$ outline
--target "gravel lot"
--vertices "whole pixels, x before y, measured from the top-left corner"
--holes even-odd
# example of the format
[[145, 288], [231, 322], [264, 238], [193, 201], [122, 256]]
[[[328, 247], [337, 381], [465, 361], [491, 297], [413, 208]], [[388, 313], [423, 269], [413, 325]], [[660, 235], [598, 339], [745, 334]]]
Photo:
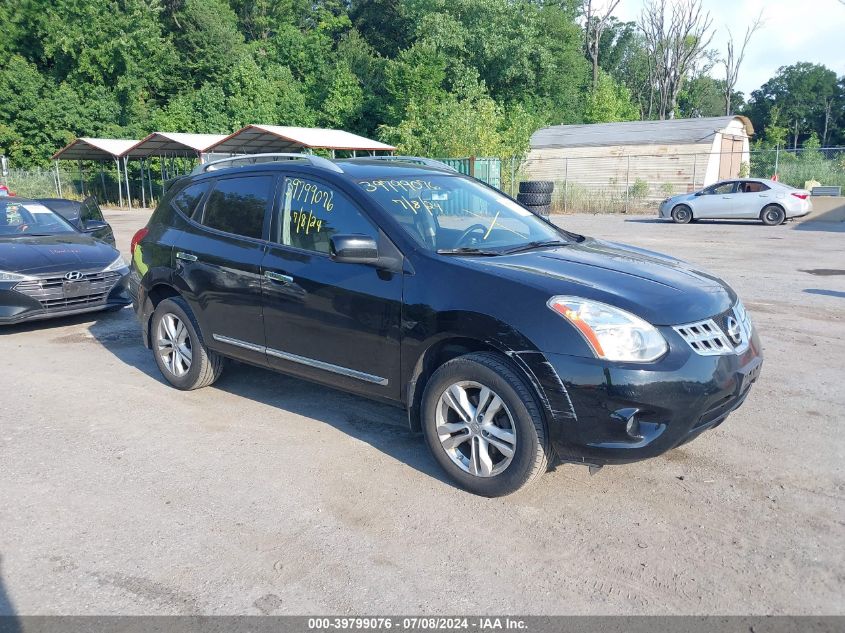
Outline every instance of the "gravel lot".
[[[0, 329], [0, 614], [292, 614], [296, 613], [661, 614], [845, 614], [845, 487], [842, 419], [845, 397], [845, 224], [807, 222], [772, 228], [740, 223], [663, 224], [646, 217], [573, 215], [556, 219], [574, 231], [631, 243], [691, 260], [726, 278], [742, 296], [761, 333], [766, 356], [762, 377], [743, 406], [723, 426], [660, 458], [630, 466], [605, 468], [592, 478], [584, 467], [560, 466], [527, 491], [502, 499], [477, 498], [455, 488], [442, 476], [420, 438], [407, 432], [402, 411], [255, 368], [235, 365], [214, 387], [187, 394], [164, 385], [149, 351], [143, 349], [132, 310]], [[109, 214], [125, 251], [132, 233], [146, 222], [145, 212]]]

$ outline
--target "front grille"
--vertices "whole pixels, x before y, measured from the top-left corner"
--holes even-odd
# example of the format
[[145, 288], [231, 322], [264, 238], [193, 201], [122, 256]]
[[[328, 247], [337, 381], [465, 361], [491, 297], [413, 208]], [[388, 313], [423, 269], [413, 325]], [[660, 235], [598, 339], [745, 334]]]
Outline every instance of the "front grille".
[[14, 290], [37, 300], [46, 311], [58, 311], [89, 307], [104, 303], [112, 289], [122, 276], [119, 272], [98, 272], [84, 273], [81, 278], [73, 283], [87, 282], [89, 287], [84, 294], [73, 296], [65, 296], [65, 280], [64, 276], [54, 277], [47, 277], [23, 281], [14, 286]]
[[[697, 354], [707, 356], [743, 353], [748, 347], [752, 332], [752, 325], [750, 319], [742, 303], [738, 301], [733, 308], [721, 314], [709, 319], [672, 327], [677, 332]], [[731, 332], [738, 337], [738, 341], [731, 338]]]

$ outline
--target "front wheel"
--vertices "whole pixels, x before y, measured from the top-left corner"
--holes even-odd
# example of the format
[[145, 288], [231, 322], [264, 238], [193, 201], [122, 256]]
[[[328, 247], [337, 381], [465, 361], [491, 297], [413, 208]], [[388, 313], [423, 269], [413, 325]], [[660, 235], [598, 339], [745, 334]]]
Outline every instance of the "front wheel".
[[784, 222], [785, 218], [785, 213], [783, 209], [776, 205], [768, 205], [761, 212], [760, 218], [763, 223], [768, 226], [777, 226]]
[[466, 355], [447, 362], [436, 371], [427, 384], [422, 403], [423, 429], [426, 441], [435, 459], [453, 480], [466, 490], [483, 496], [492, 497], [507, 495], [531, 483], [547, 469], [550, 451], [540, 409], [530, 389], [511, 366], [499, 355], [484, 352]]
[[689, 206], [683, 205], [679, 205], [672, 210], [671, 215], [674, 222], [680, 224], [686, 224], [690, 222], [693, 218], [692, 212]]
[[151, 327], [151, 342], [156, 362], [161, 372], [170, 384], [181, 390], [192, 390], [210, 385], [218, 379], [223, 370], [223, 358], [214, 352], [206, 348], [199, 333], [199, 328], [189, 306], [179, 297], [161, 300], [153, 313]]

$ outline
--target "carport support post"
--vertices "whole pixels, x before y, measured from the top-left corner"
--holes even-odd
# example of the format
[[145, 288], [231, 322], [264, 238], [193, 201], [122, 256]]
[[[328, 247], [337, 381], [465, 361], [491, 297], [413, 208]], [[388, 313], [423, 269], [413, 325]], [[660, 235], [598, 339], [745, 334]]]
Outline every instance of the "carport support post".
[[105, 180], [104, 175], [104, 170], [102, 162], [100, 162], [100, 170], [101, 182], [103, 194], [103, 202], [104, 204], [107, 196]]
[[146, 161], [147, 179], [149, 194], [150, 202], [152, 205], [153, 197], [152, 179], [150, 171], [149, 157]]
[[80, 190], [83, 197], [85, 197], [84, 182], [84, 176], [82, 164], [82, 160], [78, 160], [78, 167], [80, 175]]
[[128, 172], [128, 162], [126, 157], [124, 155], [123, 159], [124, 171], [124, 175], [126, 191], [126, 196], [127, 206], [128, 210], [132, 211], [131, 202], [130, 185], [129, 181]]
[[140, 160], [140, 179], [142, 199], [142, 208], [146, 208], [146, 197], [144, 177], [144, 160], [142, 157]]
[[119, 198], [119, 206], [122, 210], [123, 206], [122, 183], [122, 177], [120, 171], [120, 166], [119, 159], [115, 158], [115, 162], [117, 171], [117, 179]]
[[57, 197], [61, 198], [61, 187], [60, 174], [59, 170], [58, 161], [54, 161], [55, 171], [56, 177]]

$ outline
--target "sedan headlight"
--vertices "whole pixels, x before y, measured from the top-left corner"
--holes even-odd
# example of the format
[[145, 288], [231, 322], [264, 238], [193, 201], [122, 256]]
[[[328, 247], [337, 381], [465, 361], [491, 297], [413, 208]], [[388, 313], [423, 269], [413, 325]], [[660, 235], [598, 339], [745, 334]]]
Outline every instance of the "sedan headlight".
[[15, 282], [27, 280], [34, 279], [33, 277], [17, 273], [5, 271], [0, 270], [0, 282]]
[[101, 272], [109, 272], [117, 270], [128, 267], [128, 265], [120, 255], [110, 264]]
[[613, 306], [595, 301], [569, 296], [554, 296], [548, 302], [548, 306], [568, 320], [582, 335], [598, 357], [610, 361], [647, 362], [656, 360], [667, 352], [668, 346], [665, 340], [654, 326], [634, 315]]

